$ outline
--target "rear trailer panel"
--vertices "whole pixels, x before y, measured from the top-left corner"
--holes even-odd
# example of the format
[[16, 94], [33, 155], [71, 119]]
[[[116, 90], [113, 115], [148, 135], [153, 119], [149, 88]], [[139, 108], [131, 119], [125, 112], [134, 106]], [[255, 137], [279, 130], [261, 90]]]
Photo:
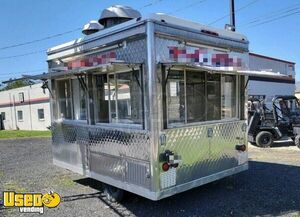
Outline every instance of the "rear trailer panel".
[[[248, 70], [248, 41], [238, 34], [215, 30], [199, 25], [192, 23], [188, 29], [187, 22], [163, 15], [153, 15], [149, 18], [138, 21], [131, 21], [93, 35], [75, 42], [53, 48], [48, 51], [48, 57], [52, 94], [51, 107], [52, 111], [53, 151], [54, 164], [153, 200], [158, 200], [227, 176], [240, 172], [248, 168], [247, 151], [236, 148], [243, 145], [247, 149], [245, 119], [245, 77], [238, 74], [236, 70]], [[199, 93], [203, 94], [204, 101], [199, 104], [200, 113], [191, 105], [196, 105]], [[199, 83], [189, 77], [189, 73], [203, 74]], [[73, 89], [78, 78], [80, 91]], [[101, 113], [101, 105], [106, 105], [107, 111]], [[124, 121], [123, 112], [132, 119]], [[209, 66], [222, 70], [222, 73], [217, 70], [208, 70]], [[190, 95], [191, 87], [196, 91], [194, 95]], [[125, 80], [124, 73], [131, 80]], [[78, 103], [77, 97], [84, 100]], [[230, 93], [225, 91], [231, 87]], [[190, 97], [196, 97], [193, 102]], [[201, 105], [205, 105], [202, 112]]]

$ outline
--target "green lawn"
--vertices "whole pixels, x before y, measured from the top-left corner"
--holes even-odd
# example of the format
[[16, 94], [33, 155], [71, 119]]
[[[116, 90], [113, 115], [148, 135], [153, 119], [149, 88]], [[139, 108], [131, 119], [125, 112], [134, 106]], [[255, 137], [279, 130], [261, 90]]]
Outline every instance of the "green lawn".
[[39, 137], [51, 137], [51, 131], [34, 131], [16, 130], [4, 130], [0, 131], [0, 139], [9, 139], [22, 138]]

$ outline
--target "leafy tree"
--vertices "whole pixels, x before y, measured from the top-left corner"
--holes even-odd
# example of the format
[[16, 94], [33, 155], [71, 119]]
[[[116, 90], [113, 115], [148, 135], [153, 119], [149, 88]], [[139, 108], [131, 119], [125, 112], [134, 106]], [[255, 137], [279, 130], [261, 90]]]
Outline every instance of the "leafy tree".
[[12, 81], [5, 84], [2, 84], [0, 88], [0, 91], [10, 90], [13, 89], [26, 86], [34, 84], [34, 82], [33, 81], [28, 79], [22, 80], [15, 80], [15, 81], [11, 79]]

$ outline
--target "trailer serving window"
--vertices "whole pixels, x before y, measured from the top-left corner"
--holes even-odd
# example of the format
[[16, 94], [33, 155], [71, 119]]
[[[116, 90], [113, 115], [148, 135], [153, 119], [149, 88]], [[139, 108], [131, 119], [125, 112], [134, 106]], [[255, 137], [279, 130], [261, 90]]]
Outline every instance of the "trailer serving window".
[[71, 84], [69, 79], [65, 79], [63, 80], [57, 80], [57, 90], [58, 106], [58, 110], [59, 110], [58, 114], [59, 118], [72, 119], [72, 108], [71, 89]]
[[109, 123], [132, 124], [141, 125], [143, 120], [142, 111], [142, 95], [141, 76], [141, 72], [138, 70], [132, 70], [132, 71], [95, 75], [94, 83], [96, 87], [95, 112], [96, 122], [101, 123]]
[[237, 117], [237, 80], [236, 75], [230, 75], [212, 74], [205, 71], [191, 70], [170, 70], [166, 73], [165, 80], [166, 88], [162, 89], [166, 91], [165, 105], [167, 120], [167, 125], [171, 127], [177, 125], [207, 121], [212, 121], [228, 119], [232, 119]]
[[[87, 109], [86, 96], [86, 92], [85, 88], [82, 83], [80, 85], [80, 80], [78, 79], [72, 79], [72, 89], [73, 99], [74, 115], [74, 119], [77, 120], [87, 120]], [[84, 80], [82, 80], [84, 83], [86, 79], [85, 78], [81, 78]]]

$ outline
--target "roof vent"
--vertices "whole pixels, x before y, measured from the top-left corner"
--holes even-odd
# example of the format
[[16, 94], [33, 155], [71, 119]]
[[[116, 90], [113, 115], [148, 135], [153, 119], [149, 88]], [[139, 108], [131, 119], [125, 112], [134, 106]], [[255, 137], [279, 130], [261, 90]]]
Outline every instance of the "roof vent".
[[228, 24], [225, 25], [225, 30], [232, 31], [234, 32], [235, 30], [235, 26]]
[[119, 5], [115, 5], [103, 10], [100, 17], [99, 22], [101, 24], [106, 28], [125, 22], [130, 20], [133, 19], [141, 17], [141, 16], [140, 12], [130, 7], [126, 6]]
[[85, 24], [82, 30], [82, 33], [86, 35], [89, 35], [97, 32], [104, 28], [104, 27], [97, 22], [98, 21], [93, 20], [89, 22], [90, 23]]

